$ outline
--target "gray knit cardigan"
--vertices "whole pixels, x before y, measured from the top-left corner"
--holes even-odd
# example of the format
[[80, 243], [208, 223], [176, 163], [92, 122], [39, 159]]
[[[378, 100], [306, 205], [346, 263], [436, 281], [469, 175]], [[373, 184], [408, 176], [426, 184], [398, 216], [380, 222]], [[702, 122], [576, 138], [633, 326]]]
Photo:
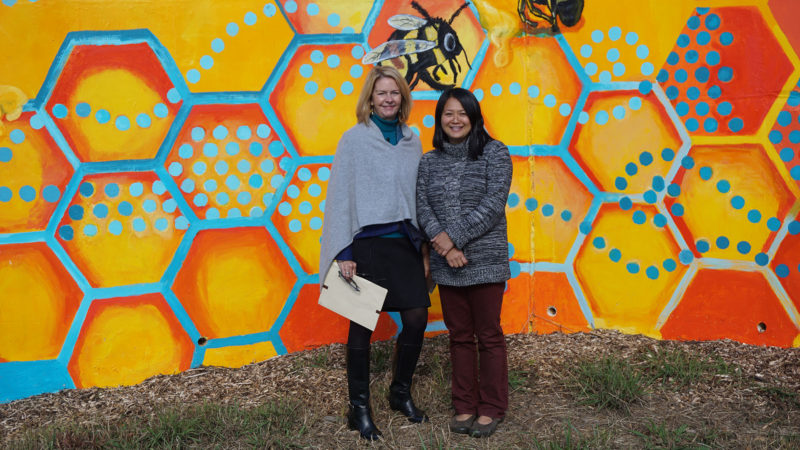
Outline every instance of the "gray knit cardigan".
[[434, 281], [439, 284], [453, 286], [464, 286], [505, 281], [510, 278], [508, 254], [507, 224], [505, 214], [505, 207], [512, 179], [512, 164], [508, 149], [503, 143], [495, 140], [486, 144], [482, 155], [475, 161], [468, 159], [466, 142], [455, 146], [445, 142], [443, 150], [434, 150], [423, 155], [418, 169], [417, 182], [417, 220], [429, 240], [445, 230], [457, 248], [463, 251], [469, 263], [462, 268], [450, 268], [446, 260], [431, 249], [431, 269]]

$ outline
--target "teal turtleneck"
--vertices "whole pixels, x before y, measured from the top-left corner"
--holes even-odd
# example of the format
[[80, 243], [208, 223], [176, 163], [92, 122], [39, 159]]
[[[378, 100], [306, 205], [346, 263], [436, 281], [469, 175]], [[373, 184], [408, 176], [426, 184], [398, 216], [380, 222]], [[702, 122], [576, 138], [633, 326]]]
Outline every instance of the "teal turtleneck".
[[392, 120], [386, 120], [373, 113], [370, 116], [371, 119], [378, 127], [387, 141], [393, 145], [396, 145], [403, 136], [399, 122], [399, 117]]

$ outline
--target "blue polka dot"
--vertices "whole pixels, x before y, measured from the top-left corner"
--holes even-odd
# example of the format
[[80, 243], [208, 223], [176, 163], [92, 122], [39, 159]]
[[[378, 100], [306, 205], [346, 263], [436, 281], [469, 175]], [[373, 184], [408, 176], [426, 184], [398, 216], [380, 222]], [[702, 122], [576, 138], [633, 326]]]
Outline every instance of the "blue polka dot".
[[603, 38], [604, 40], [604, 35], [602, 31], [600, 30], [594, 30], [591, 34], [591, 39], [596, 43], [602, 42]]
[[697, 87], [693, 86], [688, 89], [687, 90], [687, 98], [691, 100], [697, 100], [700, 96], [700, 91]]
[[581, 56], [584, 58], [589, 58], [592, 54], [592, 49], [591, 45], [587, 44], [583, 44], [585, 45], [582, 45], [579, 51]]
[[635, 224], [641, 225], [645, 223], [647, 219], [647, 218], [646, 214], [642, 211], [635, 211], [633, 214], [632, 219]]
[[790, 169], [790, 175], [794, 180], [799, 181], [800, 181], [800, 165], [796, 166], [795, 166]]
[[680, 101], [675, 107], [675, 109], [678, 115], [682, 117], [688, 114], [690, 108], [688, 104], [686, 102]]
[[610, 73], [607, 71], [603, 71], [600, 73], [599, 80], [600, 82], [607, 83], [611, 82], [612, 78]]
[[323, 98], [324, 98], [329, 101], [333, 100], [336, 96], [336, 92], [333, 88], [329, 87], [328, 87], [323, 90]]
[[219, 192], [215, 197], [218, 204], [223, 206], [228, 204], [230, 200], [230, 196], [225, 192]]
[[227, 34], [231, 36], [235, 36], [237, 35], [239, 31], [239, 27], [236, 23], [232, 22], [231, 22], [227, 24], [226, 29]]
[[705, 67], [698, 67], [700, 68], [696, 69], [694, 74], [695, 78], [698, 82], [703, 83], [707, 82], [710, 77], [710, 71]]
[[350, 69], [350, 73], [351, 77], [355, 78], [359, 78], [363, 73], [363, 67], [357, 64], [353, 64]]
[[189, 222], [187, 218], [183, 216], [180, 216], [175, 219], [174, 225], [175, 223], [175, 228], [180, 230], [184, 230], [188, 229], [189, 225]]
[[643, 195], [643, 199], [649, 204], [653, 204], [657, 202], [657, 196], [655, 192], [651, 190], [647, 190]]
[[349, 95], [353, 93], [354, 91], [354, 85], [349, 81], [345, 81], [341, 84], [340, 91], [345, 95]]
[[[598, 69], [598, 68], [597, 64], [593, 62], [590, 62], [585, 65], [584, 70], [584, 71], [587, 75], [592, 76], [596, 74]], [[538, 86], [537, 88], [537, 96], [538, 94]], [[529, 93], [530, 95], [530, 90]]]
[[662, 228], [666, 226], [667, 224], [667, 220], [665, 216], [661, 214], [656, 214], [653, 219], [653, 224], [657, 227]]
[[614, 62], [618, 60], [620, 56], [620, 51], [616, 48], [612, 48], [607, 51], [606, 58], [609, 62]]
[[684, 211], [684, 206], [679, 203], [674, 203], [671, 208], [671, 212], [674, 216], [679, 217], [683, 215]]
[[726, 180], [721, 180], [717, 183], [716, 187], [720, 193], [725, 193], [729, 192], [731, 187], [729, 182]]
[[666, 90], [665, 92], [667, 96], [670, 100], [674, 100], [678, 98], [680, 94], [680, 93], [679, 89], [675, 86], [669, 86]]
[[68, 208], [68, 215], [72, 220], [77, 221], [81, 220], [84, 216], [84, 208], [80, 205], [75, 204], [77, 205], [73, 205]]
[[244, 17], [244, 23], [249, 26], [250, 26], [254, 25], [257, 21], [257, 16], [255, 13], [251, 12], [247, 12]]
[[219, 53], [223, 51], [225, 46], [223, 40], [219, 38], [215, 38], [217, 39], [212, 40], [211, 45], [212, 50], [217, 53]]
[[322, 226], [323, 223], [321, 218], [318, 217], [314, 217], [310, 219], [309, 223], [309, 227], [313, 230], [319, 230]]
[[199, 127], [194, 127], [191, 131], [191, 137], [194, 141], [198, 142], [203, 140], [205, 137], [205, 131], [203, 128]]
[[769, 230], [774, 232], [779, 230], [781, 225], [781, 221], [777, 218], [775, 217], [771, 217], [773, 218], [768, 219], [766, 224]]
[[790, 235], [795, 235], [800, 234], [800, 223], [796, 220], [791, 221], [788, 226], [788, 231]]
[[689, 118], [685, 123], [687, 130], [692, 132], [696, 131], [699, 127], [699, 122], [694, 118]]
[[592, 244], [593, 242], [594, 247], [598, 249], [604, 249], [606, 245], [604, 237], [600, 237], [599, 236], [594, 238]]
[[544, 97], [543, 102], [546, 106], [551, 108], [555, 106], [557, 103], [557, 101], [554, 95], [550, 94], [549, 94]]
[[673, 197], [677, 197], [680, 195], [681, 189], [679, 185], [673, 183], [668, 186], [667, 191], [669, 195]]
[[714, 118], [710, 117], [704, 120], [703, 127], [705, 131], [711, 133], [711, 132], [715, 132], [718, 128], [718, 123]]
[[259, 142], [251, 142], [249, 146], [248, 150], [250, 154], [256, 157], [260, 157], [263, 152], [263, 145]]
[[290, 204], [286, 202], [283, 202], [279, 204], [278, 209], [279, 214], [283, 216], [287, 216], [291, 214], [292, 208]]
[[626, 179], [622, 177], [617, 177], [615, 180], [615, 186], [618, 190], [622, 190], [626, 189], [628, 184]]
[[68, 110], [66, 106], [62, 104], [55, 104], [52, 109], [53, 116], [59, 119], [63, 119], [67, 117], [68, 113]]
[[665, 187], [665, 182], [663, 178], [663, 177], [657, 175], [653, 177], [651, 185], [653, 189], [657, 192], [661, 192]]
[[13, 156], [13, 152], [10, 148], [6, 147], [0, 147], [0, 162], [8, 162], [12, 160]]
[[228, 218], [237, 218], [241, 217], [241, 211], [237, 208], [230, 208], [232, 209], [228, 210], [227, 215]]
[[649, 266], [646, 270], [645, 274], [646, 273], [647, 277], [653, 280], [657, 279], [659, 276], [659, 270], [654, 266]]
[[709, 88], [707, 92], [709, 97], [713, 99], [719, 98], [721, 95], [721, 89], [719, 86], [715, 85]]
[[636, 50], [636, 54], [638, 58], [643, 59], [647, 58], [649, 55], [649, 48], [645, 45], [643, 44], [638, 46]]
[[723, 115], [729, 115], [732, 111], [732, 104], [726, 101], [722, 102], [717, 105], [717, 110], [718, 114]]
[[631, 176], [635, 175], [638, 171], [638, 166], [634, 163], [627, 163], [625, 167], [625, 172], [630, 176]]
[[684, 69], [680, 69], [676, 71], [674, 75], [674, 79], [679, 83], [683, 83], [687, 81], [688, 77], [688, 73]]
[[682, 48], [684, 48], [688, 46], [691, 42], [691, 40], [689, 36], [685, 34], [680, 34], [677, 40], [677, 45]]
[[624, 107], [620, 106], [615, 106], [612, 111], [612, 115], [618, 120], [620, 120], [624, 118], [626, 113], [626, 111]]
[[619, 262], [621, 258], [621, 253], [619, 249], [614, 248], [609, 251], [609, 258], [614, 262]]
[[627, 44], [632, 46], [638, 42], [638, 37], [637, 33], [633, 32], [627, 32], [625, 40]]
[[713, 173], [711, 167], [705, 166], [700, 168], [699, 173], [701, 179], [706, 180], [706, 181], [710, 179]]
[[109, 184], [105, 186], [104, 191], [107, 196], [113, 198], [117, 197], [119, 195], [120, 191], [119, 185], [115, 183], [109, 183]]
[[521, 92], [521, 86], [520, 84], [516, 82], [512, 82], [509, 86], [509, 92], [513, 95], [519, 95]]
[[729, 67], [725, 66], [723, 66], [718, 69], [717, 76], [717, 78], [722, 82], [729, 82], [732, 80], [733, 76], [733, 69]]
[[621, 29], [621, 28], [616, 26], [609, 29], [608, 36], [611, 41], [616, 41], [620, 39], [622, 34]]
[[82, 102], [81, 102], [76, 105], [75, 110], [76, 114], [80, 117], [84, 118], [88, 117], [91, 113], [91, 107], [88, 103]]
[[313, 50], [310, 56], [311, 61], [315, 63], [321, 63], [324, 59], [324, 55], [322, 51], [318, 50]]
[[554, 208], [553, 205], [549, 204], [545, 204], [544, 206], [543, 204], [541, 211], [543, 216], [548, 217], [552, 216], [554, 212]]
[[737, 195], [731, 198], [730, 203], [733, 208], [738, 210], [743, 208], [745, 204], [745, 201], [743, 197]]
[[327, 18], [327, 22], [331, 27], [335, 27], [339, 26], [341, 19], [339, 15], [335, 13], [331, 13]]
[[126, 201], [122, 201], [117, 207], [118, 212], [122, 215], [125, 216], [130, 216], [133, 212], [133, 208], [132, 204]]
[[246, 205], [250, 203], [252, 199], [250, 192], [246, 191], [241, 191], [237, 196], [237, 202], [242, 205]]
[[109, 209], [108, 208], [105, 204], [101, 203], [94, 205], [93, 211], [93, 215], [94, 214], [96, 218], [101, 219], [107, 217]]
[[710, 244], [706, 241], [702, 239], [696, 242], [696, 247], [699, 253], [704, 253], [708, 252], [710, 248]]
[[676, 65], [679, 61], [680, 63], [680, 59], [679, 55], [675, 52], [671, 52], [669, 53], [667, 59], [667, 63], [671, 65]]
[[6, 202], [10, 201], [13, 196], [13, 194], [12, 190], [5, 186], [0, 186], [0, 201], [5, 202]]
[[581, 124], [586, 124], [589, 120], [589, 115], [585, 111], [581, 111], [579, 114], [578, 118], [578, 122]]
[[795, 107], [800, 106], [800, 92], [796, 91], [791, 91], [788, 98], [787, 103], [788, 106]]
[[[655, 68], [652, 63], [646, 62], [641, 65], [640, 71], [643, 76], [649, 76], [653, 73]], [[622, 63], [617, 63], [614, 67], [614, 76], [620, 76], [624, 74], [625, 70], [624, 66], [621, 66], [621, 70], [617, 71], [617, 65]]]
[[218, 175], [222, 175], [226, 174], [229, 168], [228, 164], [225, 160], [220, 160], [215, 163], [214, 167], [215, 171]]
[[228, 135], [228, 131], [226, 127], [222, 125], [218, 125], [212, 132], [213, 137], [218, 140], [222, 140], [226, 138]]
[[123, 115], [119, 115], [115, 120], [115, 125], [117, 129], [121, 131], [125, 131], [129, 129], [131, 125], [131, 124], [130, 120], [125, 116]]
[[270, 143], [268, 147], [270, 155], [276, 158], [280, 156], [284, 153], [284, 148], [282, 144], [278, 141], [274, 141]]
[[93, 237], [97, 235], [98, 231], [99, 231], [97, 226], [93, 224], [86, 224], [83, 228], [82, 230], [84, 235], [88, 237]]
[[790, 142], [793, 144], [796, 144], [800, 143], [800, 130], [794, 130], [790, 132], [788, 137]]
[[145, 211], [145, 212], [150, 213], [154, 212], [156, 209], [157, 205], [155, 201], [151, 199], [146, 199], [142, 204], [142, 206]]
[[525, 206], [527, 210], [532, 212], [536, 210], [538, 206], [538, 201], [534, 198], [528, 198], [525, 202]]
[[671, 258], [664, 260], [662, 266], [666, 271], [670, 272], [674, 271], [677, 267], [677, 263], [672, 259]]
[[635, 111], [640, 109], [642, 106], [642, 102], [641, 98], [637, 97], [633, 97], [629, 99], [628, 105], [630, 109]]
[[572, 213], [570, 211], [566, 210], [564, 210], [560, 215], [563, 221], [564, 220], [566, 222], [570, 221], [572, 217]]
[[637, 263], [631, 262], [626, 265], [626, 268], [629, 273], [634, 274], [638, 273], [640, 269], [639, 265]]
[[696, 35], [696, 43], [702, 46], [706, 45], [710, 42], [711, 38], [710, 34], [706, 31], [702, 31]]
[[79, 190], [82, 196], [87, 197], [88, 197], [92, 196], [95, 191], [94, 187], [91, 183], [87, 182], [85, 182], [80, 185]]
[[621, 209], [626, 211], [631, 209], [633, 205], [631, 199], [627, 197], [624, 197], [619, 200], [619, 205]]
[[142, 113], [137, 116], [136, 120], [137, 124], [140, 128], [149, 128], [151, 124], [151, 118], [146, 114]]
[[708, 30], [715, 30], [719, 27], [721, 22], [719, 16], [716, 14], [711, 13], [707, 16], [705, 20], [705, 25]]
[[184, 159], [188, 159], [192, 157], [193, 155], [193, 147], [189, 144], [183, 144], [179, 147], [178, 152], [178, 154], [180, 158]]
[[201, 76], [200, 72], [196, 69], [191, 69], [187, 71], [186, 75], [187, 81], [188, 81], [193, 84], [199, 82]]
[[762, 217], [761, 212], [755, 209], [751, 209], [753, 210], [748, 211], [747, 217], [750, 222], [752, 223], [756, 223], [760, 222]]
[[200, 65], [203, 69], [208, 70], [212, 68], [214, 64], [214, 60], [211, 56], [207, 55], [205, 55], [200, 58]]
[[321, 187], [317, 184], [313, 184], [308, 187], [308, 193], [313, 197], [317, 197], [321, 195]]
[[157, 218], [154, 224], [155, 228], [159, 231], [165, 231], [168, 227], [168, 223], [167, 219], [163, 218]]
[[183, 180], [180, 186], [181, 191], [185, 192], [186, 193], [190, 193], [194, 191], [195, 187], [195, 183], [193, 179], [188, 178]]
[[61, 195], [60, 191], [58, 187], [54, 185], [47, 185], [42, 191], [42, 197], [46, 202], [50, 203], [54, 203], [58, 201]]
[[789, 276], [790, 272], [790, 270], [788, 266], [784, 264], [780, 264], [775, 267], [775, 272], [777, 276], [781, 278], [785, 278]]
[[720, 55], [717, 51], [711, 50], [713, 51], [708, 52], [705, 57], [706, 62], [708, 65], [713, 66], [719, 64], [721, 59]]
[[669, 148], [664, 148], [661, 153], [661, 156], [664, 161], [671, 161], [674, 159], [675, 155], [675, 151]]
[[273, 17], [277, 12], [277, 7], [272, 3], [268, 3], [264, 5], [263, 10], [263, 14], [267, 17]]
[[644, 166], [649, 166], [653, 161], [654, 160], [652, 154], [646, 151], [644, 152], [643, 152], [639, 155], [639, 159], [640, 163]]
[[746, 254], [750, 253], [751, 249], [751, 246], [749, 242], [745, 241], [740, 241], [737, 245], [737, 251], [742, 254]]
[[332, 54], [333, 55], [329, 55], [326, 61], [327, 65], [331, 68], [335, 68], [339, 66], [340, 64], [340, 59], [338, 55]]
[[205, 174], [207, 167], [206, 163], [203, 161], [197, 161], [192, 165], [192, 170], [194, 174], [199, 176]]
[[697, 16], [691, 16], [687, 22], [687, 25], [689, 29], [695, 30], [699, 27], [701, 22], [699, 17]]
[[758, 253], [755, 257], [755, 262], [760, 266], [765, 266], [769, 263], [769, 259], [768, 255], [762, 252], [763, 253]]
[[716, 240], [716, 244], [717, 248], [724, 250], [728, 248], [729, 246], [729, 240], [727, 237], [723, 236], [719, 236]]
[[607, 112], [601, 110], [596, 113], [595, 118], [596, 123], [600, 125], [604, 125], [608, 122], [609, 118], [609, 116]]
[[638, 89], [639, 91], [642, 95], [646, 95], [650, 93], [652, 89], [652, 84], [649, 80], [644, 80], [639, 83]]
[[276, 174], [271, 177], [270, 181], [270, 185], [275, 189], [279, 188], [283, 182], [284, 180], [283, 176]]
[[206, 206], [208, 203], [208, 196], [203, 193], [199, 193], [193, 197], [193, 202], [196, 206], [201, 207]]
[[265, 139], [269, 137], [271, 133], [271, 130], [269, 126], [265, 124], [259, 124], [256, 128], [256, 135], [260, 138]]
[[588, 222], [582, 222], [579, 226], [579, 231], [585, 235], [587, 235], [591, 232], [592, 228], [591, 224]]
[[269, 159], [263, 159], [259, 166], [261, 171], [266, 174], [270, 173], [274, 170], [275, 166], [273, 161]]
[[681, 166], [686, 169], [688, 170], [693, 168], [695, 164], [694, 160], [690, 156], [686, 156], [682, 159], [681, 164]]
[[507, 202], [508, 206], [512, 208], [518, 205], [519, 203], [519, 198], [518, 194], [514, 193], [510, 193], [508, 197]]
[[694, 257], [693, 253], [689, 250], [688, 250], [683, 249], [679, 254], [679, 260], [683, 265], [687, 265], [691, 263], [693, 261]]
[[95, 113], [95, 118], [99, 124], [104, 124], [108, 122], [109, 122], [111, 118], [110, 114], [107, 110], [101, 109]]
[[210, 179], [207, 179], [203, 182], [203, 186], [204, 190], [208, 192], [212, 192], [216, 190], [218, 186], [217, 181], [212, 178], [208, 178]]
[[38, 130], [44, 127], [45, 125], [44, 119], [43, 116], [37, 113], [37, 114], [32, 115], [29, 121], [31, 128]]
[[741, 131], [744, 125], [743, 120], [740, 118], [736, 117], [731, 119], [728, 123], [728, 127], [730, 131], [735, 132]]
[[153, 111], [154, 115], [159, 118], [163, 118], [167, 117], [169, 113], [169, 109], [166, 105], [162, 103], [159, 103], [154, 106]]
[[72, 240], [74, 236], [74, 231], [72, 227], [68, 225], [64, 225], [60, 227], [59, 228], [59, 235], [63, 240], [68, 241]]
[[241, 183], [237, 176], [233, 175], [229, 175], [226, 179], [225, 181], [225, 185], [231, 190], [235, 190], [239, 188], [241, 184]]
[[305, 84], [304, 89], [307, 94], [312, 95], [316, 93], [318, 89], [318, 87], [317, 83], [313, 81], [310, 81]]

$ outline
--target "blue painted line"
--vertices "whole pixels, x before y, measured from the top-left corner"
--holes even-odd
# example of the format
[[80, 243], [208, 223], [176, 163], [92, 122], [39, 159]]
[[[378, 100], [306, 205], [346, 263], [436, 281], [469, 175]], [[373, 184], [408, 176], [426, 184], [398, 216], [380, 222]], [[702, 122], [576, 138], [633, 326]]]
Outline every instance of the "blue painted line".
[[510, 155], [514, 156], [527, 157], [531, 155], [532, 150], [530, 146], [525, 145], [519, 146], [509, 145], [508, 147]]
[[163, 287], [162, 282], [158, 282], [154, 283], [142, 283], [110, 287], [99, 287], [93, 289], [92, 294], [95, 299], [102, 299], [128, 297], [135, 296], [158, 293], [162, 293]]
[[600, 188], [596, 186], [589, 176], [569, 152], [563, 152], [560, 156], [564, 163], [576, 179], [594, 196], [598, 196], [602, 195]]
[[[372, 7], [370, 11], [367, 15], [364, 23], [362, 26], [362, 30], [361, 34], [364, 39], [365, 44], [369, 35], [371, 34], [373, 25], [375, 24], [382, 8], [384, 4], [384, 0], [375, 0]], [[367, 45], [365, 45], [365, 49], [367, 49]]]
[[360, 39], [361, 37], [359, 33], [319, 34], [298, 34], [295, 35], [297, 40], [300, 45], [324, 45], [353, 44], [361, 45]]
[[[294, 284], [278, 316], [270, 329], [277, 336], [279, 336], [279, 331], [283, 326], [287, 317], [295, 304], [300, 291], [305, 284], [298, 280]], [[285, 346], [281, 343], [284, 349], [285, 354]]]
[[161, 283], [166, 287], [171, 288], [179, 271], [182, 267], [187, 256], [191, 248], [194, 239], [198, 232], [198, 227], [189, 225], [191, 226], [186, 232], [178, 246], [171, 261], [167, 267], [161, 279]]
[[582, 91], [586, 91], [586, 87], [591, 88], [592, 81], [590, 77], [586, 74], [584, 69], [577, 58], [566, 40], [562, 34], [557, 34], [555, 38], [566, 58], [569, 63], [578, 77], [583, 87]]
[[612, 81], [610, 82], [592, 82], [590, 87], [591, 91], [595, 92], [618, 91], [634, 91], [638, 92], [640, 82]]
[[37, 114], [44, 118], [45, 128], [48, 132], [55, 143], [67, 160], [73, 169], [77, 169], [82, 163], [80, 159], [72, 149], [58, 126], [47, 112], [43, 106], [42, 108]]
[[299, 42], [296, 35], [289, 43], [284, 51], [281, 55], [261, 90], [262, 98], [265, 103], [274, 91], [274, 89], [281, 77], [286, 73], [289, 63], [293, 57], [299, 46]]
[[799, 330], [800, 328], [800, 314], [798, 311], [796, 306], [773, 270], [766, 268], [762, 268], [762, 272], [771, 288], [776, 295], [779, 301], [786, 312], [790, 319]]
[[572, 109], [570, 119], [567, 124], [564, 134], [563, 134], [559, 145], [567, 152], [569, 152], [570, 144], [574, 137], [574, 134], [577, 127], [580, 114], [583, 110], [587, 101], [590, 91], [583, 85], [582, 89]]
[[316, 164], [333, 164], [334, 155], [322, 155], [320, 156], [306, 156], [294, 158], [293, 159], [298, 167], [305, 165]]
[[473, 83], [478, 71], [482, 65], [489, 48], [490, 42], [488, 38], [484, 38], [480, 48], [471, 62], [471, 66], [464, 78], [462, 85], [463, 88], [471, 90]]
[[173, 147], [191, 112], [193, 102], [183, 101], [173, 120], [171, 125], [155, 157], [155, 160], [159, 166], [164, 165]]
[[752, 261], [746, 261], [725, 259], [705, 257], [697, 258], [698, 263], [701, 268], [720, 270], [733, 270], [745, 272], [750, 272], [763, 271], [763, 268]]
[[228, 105], [251, 104], [258, 103], [261, 97], [261, 91], [227, 91], [225, 92], [211, 92], [193, 93], [193, 105], [207, 105], [224, 104]]
[[202, 336], [191, 318], [181, 302], [171, 289], [167, 288], [162, 293], [165, 300], [184, 330], [195, 345]]
[[699, 270], [699, 267], [695, 259], [688, 267], [686, 271], [674, 290], [670, 299], [658, 317], [655, 327], [656, 330], [660, 330], [666, 322], [671, 314], [678, 305], [689, 285]]
[[232, 346], [241, 346], [254, 344], [271, 341], [268, 332], [260, 332], [243, 335], [209, 339], [204, 347], [207, 349], [211, 349], [222, 348]]
[[301, 265], [289, 246], [270, 220], [265, 227], [281, 251], [290, 267], [298, 279], [305, 274]]
[[588, 303], [581, 286], [572, 270], [566, 272], [568, 281], [578, 302], [580, 308], [588, 324], [592, 329], [596, 328], [592, 311], [588, 304]]
[[195, 347], [192, 359], [190, 366], [192, 368], [196, 368], [202, 366], [205, 356], [205, 347], [199, 345], [195, 342]]
[[47, 231], [31, 231], [29, 232], [6, 233], [0, 234], [0, 245], [9, 244], [22, 244], [38, 242], [46, 242]]
[[158, 165], [154, 170], [159, 179], [164, 185], [172, 198], [176, 201], [180, 212], [186, 217], [190, 224], [200, 220], [188, 203], [180, 190], [179, 186], [163, 166], [164, 165]]
[[562, 154], [562, 150], [560, 146], [544, 145], [531, 145], [530, 148], [530, 152], [532, 156], [559, 156]]
[[48, 235], [46, 239], [49, 248], [50, 248], [78, 286], [83, 292], [88, 294], [93, 289], [87, 278], [85, 277], [58, 240], [53, 236]]
[[83, 173], [88, 174], [101, 174], [112, 173], [135, 172], [146, 172], [151, 171], [157, 168], [159, 164], [155, 159], [145, 159], [143, 160], [120, 160], [97, 162], [89, 162], [83, 163]]
[[294, 159], [294, 158], [299, 157], [299, 153], [295, 147], [294, 143], [288, 134], [271, 105], [267, 101], [262, 99], [259, 103], [266, 117], [272, 128], [285, 148], [290, 158]]
[[45, 360], [41, 361], [11, 362], [0, 363], [0, 404], [44, 393], [55, 392], [65, 389], [72, 389], [76, 387], [64, 364], [57, 360]]
[[444, 321], [435, 321], [433, 322], [429, 322], [426, 327], [425, 331], [427, 332], [431, 332], [448, 331], [444, 323]]
[[60, 351], [57, 360], [61, 362], [66, 366], [74, 353], [76, 343], [86, 318], [88, 312], [94, 299], [92, 295], [86, 294], [82, 299], [78, 309], [73, 319], [66, 335]]
[[412, 91], [411, 94], [413, 100], [424, 100], [437, 101], [441, 95], [441, 91], [434, 91], [428, 90], [426, 91]]

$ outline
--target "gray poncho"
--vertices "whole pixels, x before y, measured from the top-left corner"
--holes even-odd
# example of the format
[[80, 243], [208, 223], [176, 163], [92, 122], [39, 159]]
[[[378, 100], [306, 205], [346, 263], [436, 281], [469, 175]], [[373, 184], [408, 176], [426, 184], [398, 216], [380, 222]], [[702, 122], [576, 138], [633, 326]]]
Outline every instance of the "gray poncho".
[[320, 285], [324, 279], [335, 256], [353, 241], [354, 236], [360, 232], [365, 226], [403, 221], [409, 218], [416, 227], [416, 183], [418, 166], [422, 153], [419, 137], [407, 125], [402, 125], [403, 136], [396, 146], [388, 143], [377, 126], [370, 121], [366, 124], [359, 123], [344, 133], [338, 144], [328, 185], [321, 242], [320, 267]]

